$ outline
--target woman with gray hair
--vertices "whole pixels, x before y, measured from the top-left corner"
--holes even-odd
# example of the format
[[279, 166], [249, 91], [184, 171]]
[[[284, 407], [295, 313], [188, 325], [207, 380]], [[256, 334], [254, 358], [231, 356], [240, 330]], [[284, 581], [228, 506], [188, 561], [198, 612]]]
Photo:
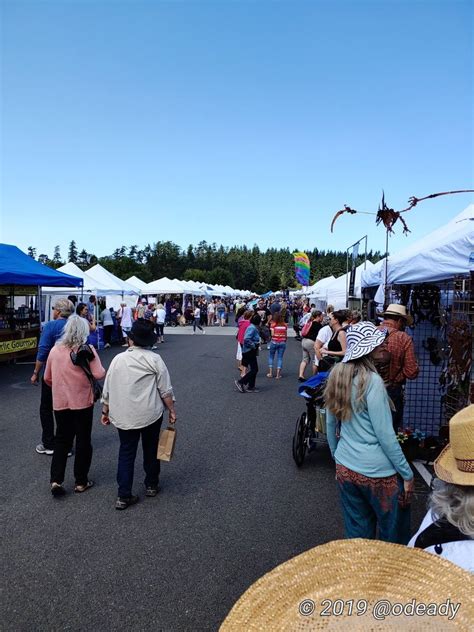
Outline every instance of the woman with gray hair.
[[93, 486], [93, 482], [88, 479], [88, 475], [92, 457], [91, 437], [94, 401], [94, 394], [91, 382], [82, 367], [88, 365], [91, 374], [97, 381], [105, 377], [105, 371], [94, 348], [86, 344], [89, 333], [89, 326], [86, 320], [77, 315], [72, 315], [68, 320], [64, 328], [62, 337], [56, 342], [49, 355], [44, 377], [45, 381], [52, 389], [53, 408], [57, 425], [51, 469], [51, 491], [54, 497], [65, 494], [63, 484], [69, 448], [76, 436], [76, 446], [74, 466], [75, 485], [74, 492], [81, 493]]
[[450, 442], [436, 460], [434, 466], [437, 477], [434, 482], [429, 504], [429, 509], [418, 531], [409, 542], [408, 546], [420, 548], [443, 557], [474, 574], [474, 405], [470, 405], [459, 412], [449, 422]]

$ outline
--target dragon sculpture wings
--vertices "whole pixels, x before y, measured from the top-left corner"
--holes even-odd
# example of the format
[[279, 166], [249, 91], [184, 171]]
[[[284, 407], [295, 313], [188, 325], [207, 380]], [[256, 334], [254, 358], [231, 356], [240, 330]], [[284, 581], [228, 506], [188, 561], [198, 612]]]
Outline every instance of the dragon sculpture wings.
[[409, 198], [407, 207], [399, 211], [395, 211], [393, 208], [389, 208], [385, 201], [384, 193], [383, 192], [381, 204], [379, 206], [377, 213], [373, 213], [356, 210], [347, 205], [336, 213], [332, 220], [330, 229], [332, 233], [336, 221], [340, 216], [347, 213], [352, 214], [360, 213], [376, 215], [376, 225], [382, 223], [389, 233], [393, 233], [393, 227], [399, 219], [403, 226], [403, 233], [406, 234], [410, 231], [404, 219], [401, 215], [409, 211], [422, 201], [440, 196], [461, 193], [472, 193], [474, 190], [455, 190], [457, 191], [442, 192], [433, 194], [420, 198], [413, 196]]

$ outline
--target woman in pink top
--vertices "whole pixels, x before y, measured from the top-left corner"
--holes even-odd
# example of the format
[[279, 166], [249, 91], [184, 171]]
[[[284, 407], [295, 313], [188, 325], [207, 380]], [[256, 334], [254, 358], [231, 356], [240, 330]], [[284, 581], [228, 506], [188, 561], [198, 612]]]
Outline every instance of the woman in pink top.
[[[54, 497], [65, 494], [63, 485], [68, 451], [76, 436], [76, 448], [74, 465], [75, 487], [74, 492], [82, 493], [94, 485], [88, 478], [92, 455], [91, 437], [94, 401], [93, 389], [91, 383], [82, 368], [73, 364], [70, 353], [76, 353], [81, 345], [85, 345], [89, 332], [89, 326], [86, 320], [74, 314], [68, 320], [62, 335], [50, 352], [44, 376], [45, 382], [52, 387], [53, 408], [57, 425], [51, 468], [51, 491]], [[106, 373], [94, 348], [90, 346], [90, 371], [95, 379], [100, 380]]]
[[245, 332], [250, 324], [250, 320], [253, 314], [253, 310], [246, 310], [248, 311], [243, 311], [243, 313], [237, 320], [238, 331], [237, 336], [237, 352], [236, 356], [238, 363], [238, 367], [241, 373], [241, 377], [245, 376], [246, 371], [246, 367], [241, 364], [242, 358], [242, 348]]

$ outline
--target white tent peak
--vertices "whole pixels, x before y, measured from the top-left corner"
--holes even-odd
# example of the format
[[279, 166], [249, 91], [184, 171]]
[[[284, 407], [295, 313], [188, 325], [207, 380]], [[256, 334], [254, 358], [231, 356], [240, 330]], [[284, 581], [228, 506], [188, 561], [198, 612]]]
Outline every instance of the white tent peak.
[[138, 295], [139, 291], [133, 286], [114, 275], [98, 263], [86, 271], [86, 274], [94, 279], [103, 286], [109, 286], [109, 289], [114, 289], [119, 294]]

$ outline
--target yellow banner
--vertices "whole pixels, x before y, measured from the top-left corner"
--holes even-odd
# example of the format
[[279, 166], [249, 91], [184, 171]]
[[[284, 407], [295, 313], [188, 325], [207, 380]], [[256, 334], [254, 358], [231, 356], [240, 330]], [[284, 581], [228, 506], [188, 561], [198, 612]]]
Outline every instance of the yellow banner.
[[0, 341], [0, 354], [13, 353], [26, 350], [33, 349], [37, 348], [37, 337], [30, 338], [9, 340]]

